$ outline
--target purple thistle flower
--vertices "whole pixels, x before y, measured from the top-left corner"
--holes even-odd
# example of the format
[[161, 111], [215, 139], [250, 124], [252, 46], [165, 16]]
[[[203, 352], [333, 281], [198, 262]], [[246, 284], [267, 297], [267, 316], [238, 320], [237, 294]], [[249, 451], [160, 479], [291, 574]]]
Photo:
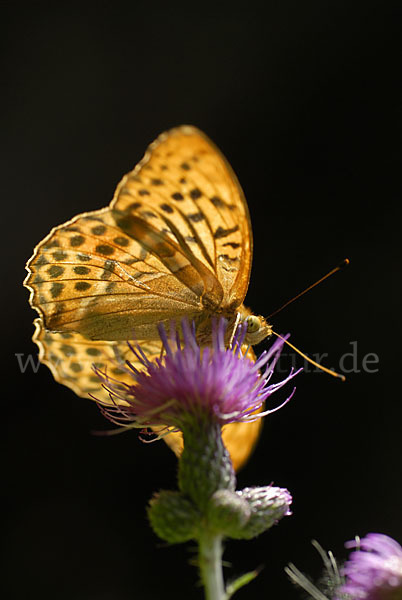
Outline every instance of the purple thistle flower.
[[206, 419], [221, 425], [237, 422], [250, 422], [263, 417], [279, 409], [289, 401], [295, 391], [279, 406], [256, 414], [270, 395], [283, 386], [299, 372], [292, 372], [279, 383], [268, 385], [283, 346], [283, 341], [279, 339], [253, 363], [241, 349], [247, 327], [238, 326], [229, 349], [225, 347], [226, 321], [222, 318], [219, 322], [213, 321], [212, 347], [199, 347], [195, 332], [186, 319], [182, 319], [183, 342], [173, 330], [168, 337], [163, 325], [159, 325], [159, 334], [163, 344], [164, 357], [150, 362], [138, 345], [129, 346], [144, 369], [140, 371], [128, 361], [126, 369], [133, 378], [133, 383], [125, 383], [112, 378], [108, 374], [94, 367], [94, 371], [99, 377], [104, 388], [109, 393], [112, 405], [98, 401], [104, 414], [115, 424], [138, 428], [162, 428], [159, 437], [172, 430], [181, 430], [191, 419]]
[[339, 600], [345, 597], [355, 600], [402, 600], [402, 547], [394, 540], [386, 535], [375, 533], [371, 533], [360, 540], [348, 542], [345, 547], [358, 549], [350, 555], [343, 568], [343, 574], [346, 579], [345, 584], [340, 587], [334, 600]]

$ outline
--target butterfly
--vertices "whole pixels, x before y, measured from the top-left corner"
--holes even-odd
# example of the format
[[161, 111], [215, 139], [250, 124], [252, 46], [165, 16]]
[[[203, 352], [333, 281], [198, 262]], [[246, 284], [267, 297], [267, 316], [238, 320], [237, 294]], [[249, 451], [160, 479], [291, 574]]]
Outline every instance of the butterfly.
[[[252, 254], [252, 232], [248, 208], [242, 189], [228, 162], [204, 133], [192, 126], [181, 126], [161, 134], [149, 147], [144, 157], [135, 168], [122, 178], [108, 207], [81, 214], [53, 229], [37, 246], [27, 265], [28, 274], [23, 284], [30, 290], [30, 304], [38, 313], [33, 340], [39, 346], [39, 359], [49, 367], [55, 379], [83, 397], [93, 394], [105, 402], [108, 398], [92, 368], [94, 363], [99, 369], [112, 362], [111, 375], [124, 379], [126, 372], [122, 367], [127, 359], [134, 360], [125, 341], [135, 338], [150, 359], [161, 356], [161, 344], [157, 329], [158, 323], [168, 324], [185, 316], [194, 321], [199, 342], [206, 345], [211, 339], [211, 316], [224, 316], [232, 332], [238, 322], [247, 322], [245, 346], [253, 345], [271, 334], [271, 328], [263, 318], [253, 315], [243, 304], [249, 283]], [[251, 423], [237, 423], [224, 427], [223, 437], [237, 469], [246, 461], [259, 435], [261, 419]], [[182, 444], [181, 434], [171, 433], [165, 439], [175, 452], [179, 454]]]

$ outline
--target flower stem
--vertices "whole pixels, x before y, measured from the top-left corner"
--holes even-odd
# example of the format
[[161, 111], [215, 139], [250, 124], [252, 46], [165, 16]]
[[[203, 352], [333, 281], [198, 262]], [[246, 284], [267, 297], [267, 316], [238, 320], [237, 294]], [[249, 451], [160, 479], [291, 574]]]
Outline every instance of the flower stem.
[[204, 587], [206, 600], [224, 600], [226, 595], [222, 570], [222, 536], [206, 531], [199, 537], [199, 565], [201, 577]]

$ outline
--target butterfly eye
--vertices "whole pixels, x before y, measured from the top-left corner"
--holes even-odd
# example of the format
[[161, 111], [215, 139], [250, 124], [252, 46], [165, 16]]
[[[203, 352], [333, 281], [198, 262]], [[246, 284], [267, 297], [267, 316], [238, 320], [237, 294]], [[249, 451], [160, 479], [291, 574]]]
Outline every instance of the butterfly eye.
[[246, 321], [247, 325], [247, 332], [250, 333], [254, 333], [260, 330], [261, 324], [259, 317], [252, 315], [248, 317], [247, 317]]

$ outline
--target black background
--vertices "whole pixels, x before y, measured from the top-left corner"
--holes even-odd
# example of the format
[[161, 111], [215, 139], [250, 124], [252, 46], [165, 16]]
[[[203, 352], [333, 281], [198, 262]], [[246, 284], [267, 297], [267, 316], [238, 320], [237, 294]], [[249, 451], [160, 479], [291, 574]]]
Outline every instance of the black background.
[[175, 487], [176, 459], [163, 443], [143, 445], [134, 433], [98, 439], [88, 432], [104, 425], [96, 407], [54, 382], [47, 367], [21, 374], [15, 354], [36, 354], [27, 290], [22, 288], [25, 261], [50, 228], [83, 211], [106, 206], [118, 181], [143, 155], [146, 145], [165, 129], [186, 122], [202, 128], [226, 154], [241, 182], [249, 202], [255, 241], [254, 265], [247, 302], [257, 313], [268, 314], [348, 255], [352, 265], [273, 319], [276, 330], [292, 333], [292, 341], [307, 353], [329, 353], [325, 363], [334, 368], [356, 340], [359, 366], [368, 352], [379, 356], [378, 373], [350, 373], [346, 384], [320, 373], [299, 375], [296, 395], [289, 406], [269, 418], [252, 460], [239, 474], [239, 486], [274, 483], [289, 489], [294, 496], [293, 515], [252, 542], [227, 542], [227, 577], [264, 565], [257, 580], [238, 593], [238, 598], [299, 598], [282, 569], [289, 560], [318, 577], [321, 562], [309, 542], [313, 537], [342, 557], [344, 540], [373, 531], [387, 533], [402, 541], [400, 357], [401, 47], [401, 15], [396, 2], [274, 1], [263, 3], [194, 4], [120, 3], [2, 3], [2, 219], [2, 368], [4, 465], [1, 480], [7, 507], [3, 536], [5, 550], [3, 583], [9, 600], [40, 595], [43, 600], [124, 600], [132, 598], [201, 598], [191, 545], [172, 547], [159, 543], [146, 522], [145, 505], [155, 489]]

